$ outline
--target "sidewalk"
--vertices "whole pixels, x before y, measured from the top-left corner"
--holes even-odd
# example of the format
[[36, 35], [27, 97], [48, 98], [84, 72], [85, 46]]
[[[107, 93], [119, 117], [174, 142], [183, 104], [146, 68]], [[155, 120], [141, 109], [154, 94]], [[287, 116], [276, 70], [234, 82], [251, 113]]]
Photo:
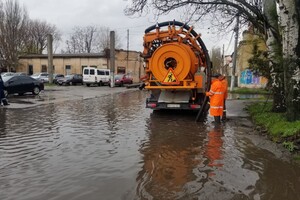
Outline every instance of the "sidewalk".
[[251, 104], [253, 102], [258, 100], [244, 100], [228, 99], [226, 102], [226, 106], [227, 116], [232, 117], [249, 117], [249, 115], [245, 109], [247, 105]]

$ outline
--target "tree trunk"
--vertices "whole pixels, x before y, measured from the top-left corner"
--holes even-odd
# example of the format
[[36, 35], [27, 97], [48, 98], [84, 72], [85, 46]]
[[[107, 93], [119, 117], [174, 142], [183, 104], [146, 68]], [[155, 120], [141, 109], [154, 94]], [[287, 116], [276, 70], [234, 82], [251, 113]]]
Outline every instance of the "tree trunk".
[[300, 57], [299, 54], [299, 45], [300, 41], [299, 34], [299, 24], [300, 19], [299, 10], [299, 0], [278, 0], [279, 8], [280, 24], [282, 31], [282, 46], [284, 66], [285, 93], [287, 109], [287, 119], [290, 121], [300, 120], [300, 90], [299, 75], [300, 77], [299, 62]]
[[286, 105], [284, 92], [284, 75], [282, 67], [282, 53], [281, 48], [282, 48], [279, 31], [278, 24], [278, 20], [276, 12], [276, 4], [275, 0], [264, 0], [264, 13], [268, 20], [270, 27], [266, 27], [266, 32], [267, 38], [266, 43], [269, 52], [269, 56], [271, 72], [270, 76], [271, 76], [270, 84], [272, 87], [273, 97], [273, 101], [272, 112], [286, 112]]

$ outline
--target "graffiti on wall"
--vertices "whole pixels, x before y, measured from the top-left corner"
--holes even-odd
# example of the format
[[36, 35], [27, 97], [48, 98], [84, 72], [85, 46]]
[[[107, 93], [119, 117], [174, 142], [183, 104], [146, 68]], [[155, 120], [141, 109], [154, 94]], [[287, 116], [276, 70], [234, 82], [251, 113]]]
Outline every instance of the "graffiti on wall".
[[254, 75], [252, 71], [248, 69], [247, 69], [241, 72], [240, 80], [240, 83], [242, 84], [251, 85], [249, 84], [260, 85], [266, 85], [267, 81], [267, 79], [266, 78]]

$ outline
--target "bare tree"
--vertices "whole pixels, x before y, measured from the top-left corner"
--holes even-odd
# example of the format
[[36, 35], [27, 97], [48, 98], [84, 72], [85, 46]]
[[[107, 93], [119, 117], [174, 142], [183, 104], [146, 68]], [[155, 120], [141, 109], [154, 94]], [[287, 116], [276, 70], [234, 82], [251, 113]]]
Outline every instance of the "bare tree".
[[28, 20], [28, 16], [26, 11], [24, 8], [20, 7], [18, 2], [13, 0], [8, 0], [3, 4], [1, 4], [0, 9], [0, 54], [2, 61], [3, 67], [6, 67], [6, 70], [9, 71], [12, 69], [14, 70], [18, 65], [18, 58], [21, 47], [20, 45], [23, 44], [24, 34]]
[[[102, 27], [98, 28], [95, 26], [88, 26], [84, 27], [74, 27], [73, 32], [70, 37], [66, 42], [67, 48], [66, 47], [66, 52], [71, 53], [92, 53], [105, 51], [103, 50], [110, 47], [110, 29], [106, 27]], [[117, 47], [120, 46], [118, 41], [121, 41], [116, 36], [116, 41]]]
[[[100, 27], [99, 30], [99, 35], [98, 40], [99, 38], [98, 45], [98, 49], [99, 51], [103, 51], [105, 49], [109, 49], [110, 47], [110, 32], [111, 30], [107, 27]], [[120, 38], [116, 31], [115, 32], [115, 48], [117, 48], [117, 49], [121, 47], [120, 40]]]
[[214, 73], [223, 71], [222, 68], [222, 57], [221, 48], [217, 47], [216, 47], [212, 49], [211, 54], [211, 61], [213, 64], [213, 68], [212, 70]]
[[47, 43], [47, 35], [50, 34], [52, 35], [55, 42], [59, 42], [61, 38], [61, 34], [60, 33], [57, 29], [55, 25], [50, 24], [45, 21], [33, 20], [29, 20], [28, 24], [27, 22], [25, 37], [24, 42], [23, 52], [26, 53], [42, 54], [45, 49], [46, 51]]
[[95, 43], [97, 36], [97, 28], [94, 26], [87, 26], [85, 27], [75, 27], [73, 28], [73, 32], [69, 39], [66, 42], [67, 48], [67, 52], [72, 53], [90, 53], [95, 51]]
[[[299, 31], [299, 0], [268, 0], [271, 3], [275, 5], [269, 9], [264, 7], [267, 0], [172, 0], [174, 1], [162, 0], [132, 0], [132, 3], [124, 10], [127, 15], [140, 14], [153, 10], [158, 15], [168, 14], [169, 12], [180, 9], [185, 9], [185, 15], [189, 15], [189, 20], [193, 20], [197, 22], [203, 19], [204, 16], [210, 16], [212, 22], [221, 30], [225, 30], [233, 24], [235, 15], [239, 15], [241, 20], [241, 25], [248, 25], [250, 22], [258, 32], [265, 34], [267, 39], [272, 38], [268, 43], [270, 54], [270, 59], [272, 76], [272, 85], [275, 89], [274, 91], [275, 95], [273, 107], [274, 111], [283, 111], [287, 108], [287, 113], [296, 112], [289, 120], [293, 120], [300, 119], [299, 64], [299, 50], [300, 46]], [[278, 27], [276, 7], [275, 2], [279, 3], [279, 8], [281, 12], [279, 14], [282, 33]], [[281, 53], [277, 53], [273, 44], [279, 44]], [[278, 62], [283, 58], [288, 59], [289, 62]], [[286, 91], [285, 87], [294, 88]], [[292, 96], [291, 99], [286, 97]]]

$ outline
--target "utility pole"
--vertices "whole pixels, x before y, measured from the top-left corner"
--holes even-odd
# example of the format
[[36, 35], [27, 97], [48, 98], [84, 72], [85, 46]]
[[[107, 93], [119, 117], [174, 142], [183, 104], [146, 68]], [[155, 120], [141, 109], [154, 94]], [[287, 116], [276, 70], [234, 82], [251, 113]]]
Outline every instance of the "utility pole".
[[235, 82], [235, 74], [236, 68], [237, 52], [238, 41], [239, 31], [239, 13], [237, 13], [236, 18], [236, 27], [234, 28], [235, 34], [236, 32], [235, 37], [234, 53], [233, 58], [233, 64], [231, 78], [230, 91], [233, 91], [234, 86]]
[[48, 69], [49, 79], [49, 83], [52, 84], [53, 82], [53, 50], [52, 46], [53, 42], [53, 38], [51, 34], [48, 34], [47, 39], [47, 43], [48, 59]]
[[223, 43], [222, 50], [222, 58], [221, 56], [222, 60], [221, 69], [221, 74], [224, 75], [224, 73], [226, 77], [227, 72], [226, 74], [225, 66], [224, 57], [225, 59], [224, 50], [224, 45]]
[[128, 67], [129, 61], [129, 29], [127, 29], [127, 65], [126, 63], [127, 67], [126, 65], [127, 71], [128, 69], [129, 65]]
[[111, 81], [110, 86], [113, 87], [114, 87], [114, 79], [115, 63], [115, 33], [114, 31], [110, 31], [110, 65], [111, 77]]

